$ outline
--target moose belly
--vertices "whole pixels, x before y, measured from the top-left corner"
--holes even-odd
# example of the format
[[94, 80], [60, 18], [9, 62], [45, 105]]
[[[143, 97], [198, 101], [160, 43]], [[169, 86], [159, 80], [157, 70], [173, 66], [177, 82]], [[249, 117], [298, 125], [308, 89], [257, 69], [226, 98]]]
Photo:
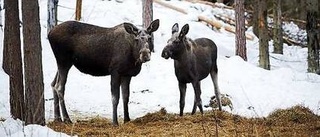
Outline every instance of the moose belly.
[[73, 58], [74, 65], [77, 69], [83, 73], [88, 74], [95, 76], [103, 76], [110, 75], [109, 69], [108, 68], [108, 64], [105, 64], [105, 62], [100, 62], [96, 60], [81, 60], [78, 58]]
[[195, 78], [195, 75], [191, 73], [189, 72], [191, 71], [187, 71], [180, 69], [175, 69], [175, 74], [177, 78], [178, 81], [182, 83], [188, 83], [192, 82]]
[[[209, 75], [211, 67], [208, 66], [208, 65], [204, 63], [197, 66], [198, 67], [186, 68], [176, 67], [175, 70], [175, 74], [179, 82], [186, 83], [190, 83], [194, 81], [200, 81], [207, 77]], [[195, 69], [196, 68], [198, 69]]]

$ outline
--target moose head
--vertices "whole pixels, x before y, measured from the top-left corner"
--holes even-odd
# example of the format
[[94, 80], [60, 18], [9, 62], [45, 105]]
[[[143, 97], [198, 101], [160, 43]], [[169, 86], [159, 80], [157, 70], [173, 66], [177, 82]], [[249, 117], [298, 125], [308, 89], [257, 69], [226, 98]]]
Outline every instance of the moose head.
[[162, 55], [163, 58], [167, 59], [170, 57], [173, 59], [177, 59], [185, 50], [185, 49], [189, 50], [190, 48], [190, 44], [189, 46], [186, 36], [187, 32], [188, 34], [189, 29], [189, 25], [187, 24], [185, 24], [182, 28], [181, 32], [179, 34], [179, 27], [177, 23], [175, 23], [172, 28], [172, 34], [171, 38], [167, 41], [167, 44], [163, 50]]
[[135, 39], [135, 47], [133, 48], [138, 48], [138, 50], [134, 50], [134, 51], [138, 51], [140, 52], [135, 54], [139, 54], [138, 57], [137, 62], [144, 63], [150, 60], [151, 52], [152, 50], [153, 52], [153, 47], [154, 47], [152, 39], [152, 32], [156, 31], [159, 27], [159, 19], [152, 21], [151, 23], [147, 29], [141, 28], [143, 29], [138, 29], [137, 27], [130, 23], [124, 23], [124, 27], [127, 33], [134, 35]]

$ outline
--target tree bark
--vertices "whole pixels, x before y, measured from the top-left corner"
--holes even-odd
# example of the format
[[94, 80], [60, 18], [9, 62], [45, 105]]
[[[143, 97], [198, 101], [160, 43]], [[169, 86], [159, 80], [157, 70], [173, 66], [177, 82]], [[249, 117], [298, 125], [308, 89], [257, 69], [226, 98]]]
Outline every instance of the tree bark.
[[81, 18], [82, 2], [82, 0], [77, 0], [76, 3], [76, 7], [75, 20], [79, 21]]
[[[143, 27], [145, 28], [149, 26], [153, 19], [153, 0], [142, 0], [142, 11]], [[154, 37], [152, 33], [151, 38], [152, 43], [154, 43]], [[150, 47], [151, 51], [154, 52], [154, 47], [152, 47], [154, 46]]]
[[307, 32], [308, 50], [308, 72], [320, 74], [319, 54], [320, 48], [320, 34], [319, 27], [316, 25], [318, 24], [317, 17], [319, 13], [318, 8], [318, 0], [307, 0], [307, 21], [306, 28]]
[[[259, 19], [258, 21], [259, 13], [259, 7], [254, 7], [256, 8], [253, 8], [252, 20], [253, 32], [259, 39]], [[254, 2], [254, 3], [258, 4], [259, 2], [259, 0], [253, 0]]]
[[21, 49], [20, 28], [18, 0], [10, 0], [5, 2], [5, 10], [6, 8], [5, 17], [4, 40], [3, 63], [3, 67], [5, 72], [9, 75], [10, 83], [10, 112], [13, 118], [18, 118], [22, 120], [24, 120], [24, 92], [23, 81], [22, 62]]
[[281, 0], [273, 0], [273, 25], [274, 23], [273, 32], [273, 41], [274, 51], [272, 52], [279, 54], [283, 54], [283, 42], [282, 25], [282, 17], [281, 6], [282, 4]]
[[26, 118], [26, 124], [36, 124], [45, 125], [44, 101], [44, 89], [42, 67], [42, 55], [40, 31], [39, 9], [38, 0], [22, 0], [22, 10], [23, 30], [24, 56], [24, 60], [25, 82], [25, 86]]
[[3, 25], [2, 14], [3, 9], [2, 6], [3, 8], [2, 4], [2, 0], [0, 0], [0, 26], [2, 30]]
[[236, 0], [235, 3], [236, 4], [235, 9], [236, 15], [235, 13], [236, 23], [236, 55], [238, 55], [244, 59], [246, 62], [247, 60], [246, 45], [245, 28], [244, 8], [244, 0]]
[[57, 8], [59, 0], [48, 0], [47, 6], [48, 8], [48, 12], [47, 27], [47, 34], [49, 34], [49, 33], [52, 29], [53, 27], [57, 25]]
[[306, 13], [307, 9], [306, 4], [306, 0], [301, 0], [299, 4], [299, 5], [301, 9], [301, 11], [299, 15], [301, 20], [306, 20]]
[[266, 1], [264, 0], [258, 0], [259, 2], [258, 1], [259, 14], [258, 19], [259, 37], [259, 65], [260, 67], [265, 69], [270, 70], [269, 52], [268, 43], [268, 36], [267, 19], [267, 14]]

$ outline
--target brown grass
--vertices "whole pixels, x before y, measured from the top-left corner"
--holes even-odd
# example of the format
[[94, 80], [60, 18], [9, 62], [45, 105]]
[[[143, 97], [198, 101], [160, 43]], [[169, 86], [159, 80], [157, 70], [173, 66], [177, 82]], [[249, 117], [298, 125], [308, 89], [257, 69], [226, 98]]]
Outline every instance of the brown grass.
[[198, 114], [194, 115], [186, 114], [182, 117], [175, 114], [168, 114], [165, 109], [162, 109], [157, 112], [147, 114], [128, 123], [122, 124], [118, 127], [111, 126], [111, 120], [99, 117], [97, 117], [87, 120], [77, 120], [74, 124], [48, 123], [48, 127], [52, 128], [56, 131], [60, 131], [70, 135], [89, 136], [200, 136], [207, 137], [219, 135], [220, 136], [278, 136], [295, 136], [299, 137], [320, 136], [320, 117], [311, 112], [308, 108], [300, 106], [296, 106], [291, 108], [282, 110], [276, 110], [267, 117], [263, 118], [247, 118], [225, 112], [217, 111], [209, 111], [204, 113], [204, 115]]

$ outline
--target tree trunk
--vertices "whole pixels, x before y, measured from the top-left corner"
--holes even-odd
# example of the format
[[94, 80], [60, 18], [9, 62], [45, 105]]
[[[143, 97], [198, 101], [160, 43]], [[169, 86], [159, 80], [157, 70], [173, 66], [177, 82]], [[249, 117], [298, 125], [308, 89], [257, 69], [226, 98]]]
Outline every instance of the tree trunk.
[[57, 25], [57, 8], [59, 0], [48, 0], [48, 5], [47, 3], [48, 11], [47, 27], [47, 34], [49, 34], [49, 33], [53, 27]]
[[306, 11], [307, 9], [306, 4], [306, 0], [300, 0], [299, 7], [300, 5], [301, 11], [299, 15], [301, 20], [306, 20]]
[[22, 11], [23, 29], [24, 57], [25, 82], [25, 86], [26, 118], [26, 124], [36, 124], [45, 125], [44, 101], [44, 87], [43, 83], [42, 62], [41, 43], [40, 30], [39, 9], [38, 0], [22, 0]]
[[274, 44], [273, 42], [274, 50], [273, 52], [279, 54], [283, 54], [283, 42], [282, 25], [281, 4], [282, 3], [281, 0], [273, 0], [273, 27], [273, 38]]
[[246, 45], [245, 28], [244, 8], [244, 0], [236, 0], [235, 3], [236, 4], [235, 9], [236, 15], [235, 13], [236, 23], [236, 55], [238, 55], [244, 59], [246, 62], [247, 60]]
[[20, 32], [20, 28], [18, 0], [11, 0], [5, 2], [5, 10], [6, 8], [5, 17], [4, 40], [3, 63], [3, 67], [5, 72], [9, 75], [10, 79], [10, 112], [13, 118], [18, 118], [22, 120], [24, 120], [24, 94], [23, 79], [22, 66], [21, 47]]
[[267, 19], [267, 14], [266, 1], [264, 0], [259, 0], [258, 4], [259, 12], [258, 20], [259, 36], [259, 65], [260, 67], [265, 69], [270, 70], [269, 52], [268, 46], [268, 36]]
[[[153, 0], [142, 0], [142, 11], [143, 27], [145, 28], [149, 26], [153, 19]], [[152, 33], [152, 37], [151, 40], [153, 44], [154, 42], [154, 37]], [[150, 47], [151, 51], [154, 52], [154, 47], [152, 47], [154, 46]]]
[[76, 7], [75, 20], [79, 21], [81, 18], [82, 2], [82, 0], [77, 0], [76, 3]]
[[317, 17], [319, 13], [318, 8], [318, 0], [307, 0], [307, 21], [306, 28], [307, 32], [308, 50], [308, 72], [320, 74], [319, 53], [320, 51], [320, 34], [319, 27], [316, 25], [318, 24]]
[[[256, 7], [254, 8], [253, 8], [252, 23], [253, 28], [253, 32], [259, 39], [259, 24], [258, 19], [259, 13], [259, 9], [260, 8]], [[259, 0], [253, 0], [255, 4], [256, 3], [259, 3]]]
[[0, 24], [1, 30], [3, 26], [2, 15], [3, 8], [1, 7], [3, 7], [2, 4], [2, 0], [0, 0]]

